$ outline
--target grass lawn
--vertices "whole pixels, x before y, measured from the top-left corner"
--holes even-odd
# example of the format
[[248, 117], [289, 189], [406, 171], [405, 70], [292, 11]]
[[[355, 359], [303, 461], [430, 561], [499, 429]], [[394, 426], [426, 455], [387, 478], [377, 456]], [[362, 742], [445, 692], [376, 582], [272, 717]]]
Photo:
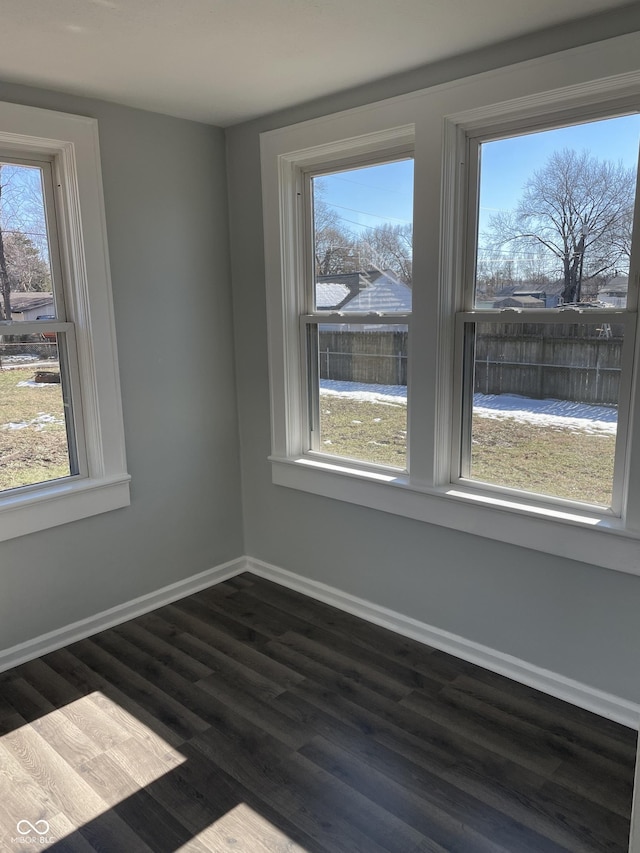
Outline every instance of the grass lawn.
[[[18, 387], [19, 382], [33, 379], [35, 372], [34, 366], [17, 369], [0, 369], [0, 490], [41, 482], [69, 475], [70, 471], [61, 389], [59, 383], [34, 387]], [[20, 424], [21, 428], [10, 428], [8, 424]], [[57, 369], [53, 362], [50, 369]]]
[[500, 485], [605, 506], [611, 504], [615, 445], [615, 437], [607, 435], [592, 435], [563, 428], [553, 428], [520, 422], [513, 418], [495, 419], [475, 416], [472, 427], [472, 478]]
[[[615, 437], [607, 435], [590, 435], [586, 433], [519, 422], [513, 418], [498, 419], [475, 416], [472, 427], [472, 475], [474, 479], [514, 488], [607, 506], [611, 498]], [[323, 394], [320, 398], [321, 428], [320, 450], [332, 454], [402, 468], [406, 467], [406, 406], [402, 404], [388, 404], [359, 401], [340, 396]]]
[[320, 449], [325, 452], [360, 460], [406, 468], [407, 422], [407, 404], [379, 403], [355, 400], [347, 397], [327, 394], [320, 397]]

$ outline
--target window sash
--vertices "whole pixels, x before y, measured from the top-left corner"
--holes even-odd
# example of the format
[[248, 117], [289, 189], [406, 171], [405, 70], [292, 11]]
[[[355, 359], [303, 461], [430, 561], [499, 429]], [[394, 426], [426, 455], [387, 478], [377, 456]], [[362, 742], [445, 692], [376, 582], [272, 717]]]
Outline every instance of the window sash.
[[543, 311], [505, 309], [460, 312], [456, 315], [455, 346], [455, 382], [453, 392], [453, 440], [451, 448], [451, 482], [479, 492], [494, 494], [510, 495], [521, 500], [525, 495], [537, 503], [591, 510], [596, 506], [585, 501], [576, 501], [477, 480], [470, 477], [471, 444], [472, 386], [474, 356], [472, 350], [473, 336], [466, 333], [467, 328], [484, 323], [552, 325], [589, 325], [593, 323], [606, 323], [620, 325], [624, 328], [621, 358], [617, 432], [614, 458], [612, 500], [610, 508], [596, 507], [603, 516], [623, 517], [625, 510], [625, 498], [628, 475], [627, 449], [631, 414], [631, 390], [637, 321], [636, 312], [620, 311], [565, 309], [547, 309]]
[[361, 168], [366, 168], [408, 160], [414, 160], [414, 144], [401, 143], [384, 149], [349, 157], [315, 163], [311, 166], [297, 167], [296, 183], [299, 202], [298, 209], [298, 223], [302, 236], [302, 246], [298, 245], [296, 253], [300, 264], [304, 284], [301, 302], [304, 310], [311, 314], [319, 313], [316, 304], [315, 246], [315, 228], [313, 179]]
[[[344, 457], [323, 452], [320, 443], [320, 427], [319, 396], [316, 392], [319, 388], [318, 335], [318, 327], [327, 324], [346, 326], [351, 325], [390, 325], [407, 326], [408, 339], [411, 340], [411, 314], [377, 312], [372, 314], [331, 312], [317, 312], [300, 316], [299, 323], [301, 362], [301, 417], [302, 455], [314, 455], [329, 460], [347, 460], [364, 469], [391, 471], [408, 471], [410, 446], [407, 411], [407, 466], [403, 468]], [[407, 410], [409, 406], [409, 391], [407, 390]]]
[[455, 205], [456, 224], [460, 238], [458, 254], [461, 276], [448, 298], [455, 305], [452, 346], [453, 380], [448, 400], [453, 426], [453, 440], [448, 448], [450, 481], [472, 491], [530, 500], [535, 504], [594, 510], [594, 505], [476, 481], [462, 475], [469, 470], [470, 452], [471, 414], [465, 412], [465, 397], [469, 398], [468, 382], [472, 367], [466, 365], [473, 356], [465, 339], [465, 325], [486, 322], [552, 324], [618, 323], [624, 325], [612, 501], [610, 509], [597, 508], [603, 517], [612, 516], [626, 520], [628, 512], [636, 519], [640, 510], [640, 490], [632, 488], [631, 469], [640, 462], [640, 435], [631, 448], [631, 423], [635, 377], [640, 367], [640, 354], [636, 349], [639, 295], [640, 165], [637, 171], [634, 220], [632, 234], [632, 249], [629, 267], [627, 302], [625, 309], [582, 309], [574, 307], [535, 309], [475, 309], [475, 297], [480, 191], [481, 143], [584, 122], [612, 118], [637, 111], [636, 101], [627, 97], [615, 97], [609, 100], [576, 107], [571, 106], [513, 119], [507, 114], [499, 119], [467, 125], [453, 121], [444, 122], [451, 151], [464, 166], [455, 173], [452, 196], [444, 199], [444, 216], [448, 205]]
[[[0, 321], [0, 344], [3, 337], [56, 333], [67, 439], [69, 455], [70, 477], [85, 477], [89, 476], [81, 398], [81, 384], [77, 353], [76, 329], [72, 322], [53, 320], [39, 321]], [[52, 479], [35, 484], [8, 489], [0, 490], [0, 496], [38, 489], [56, 480]]]
[[0, 148], [0, 163], [10, 165], [24, 166], [38, 169], [41, 173], [45, 228], [47, 233], [48, 258], [50, 265], [51, 281], [56, 319], [63, 321], [67, 319], [68, 315], [64, 283], [65, 279], [63, 267], [58, 220], [59, 214], [54, 186], [54, 162], [53, 157], [44, 155], [38, 156], [23, 157], [9, 149]]

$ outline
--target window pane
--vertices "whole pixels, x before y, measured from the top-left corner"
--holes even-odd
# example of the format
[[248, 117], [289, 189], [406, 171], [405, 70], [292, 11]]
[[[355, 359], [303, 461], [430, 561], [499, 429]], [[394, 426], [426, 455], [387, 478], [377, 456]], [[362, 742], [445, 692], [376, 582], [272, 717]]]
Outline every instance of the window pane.
[[640, 132], [640, 115], [630, 115], [482, 143], [480, 149], [478, 230], [474, 306], [478, 308], [554, 308], [562, 304], [586, 304], [596, 307], [626, 308], [633, 213]]
[[314, 428], [318, 432], [313, 449], [341, 457], [402, 468], [406, 468], [407, 430], [407, 326], [399, 325], [360, 326], [352, 325], [322, 324], [311, 328], [317, 342], [312, 357], [317, 358], [317, 380], [314, 384], [312, 407], [316, 412]]
[[46, 221], [42, 169], [34, 166], [0, 162], [0, 319], [18, 321], [29, 321], [39, 319], [51, 319], [57, 316], [52, 287], [52, 275]]
[[315, 304], [316, 309], [355, 312], [406, 312], [411, 310], [413, 190], [413, 160], [402, 160], [315, 177], [312, 181]]
[[41, 335], [0, 337], [0, 491], [66, 477], [78, 471], [69, 442], [70, 428], [70, 408], [66, 392], [67, 383], [63, 364], [61, 369], [59, 337], [54, 332]]
[[488, 323], [467, 324], [467, 348], [473, 367], [467, 378], [467, 452], [463, 451], [463, 474], [475, 480], [550, 496], [609, 506], [612, 500], [623, 327], [604, 323], [564, 324]]

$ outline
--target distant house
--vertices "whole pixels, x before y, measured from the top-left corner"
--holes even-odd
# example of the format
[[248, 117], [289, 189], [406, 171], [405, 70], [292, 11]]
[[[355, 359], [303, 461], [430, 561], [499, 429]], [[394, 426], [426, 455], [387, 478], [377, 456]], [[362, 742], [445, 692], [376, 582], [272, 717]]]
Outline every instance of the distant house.
[[493, 300], [493, 307], [497, 309], [512, 307], [519, 308], [538, 309], [548, 307], [545, 299], [527, 294], [519, 295], [514, 294], [511, 296], [507, 296]]
[[[401, 313], [410, 313], [412, 292], [410, 287], [393, 276], [390, 272], [370, 271], [364, 273], [353, 274], [358, 276], [358, 290], [333, 309], [344, 312], [369, 314], [394, 312]], [[322, 331], [400, 331], [403, 327], [385, 324], [375, 323], [369, 324], [323, 324]]]
[[345, 284], [333, 281], [316, 280], [316, 306], [317, 310], [340, 310], [344, 303], [353, 297], [353, 291]]
[[628, 276], [616, 276], [609, 281], [607, 285], [599, 290], [597, 298], [600, 303], [607, 307], [620, 308], [625, 308], [627, 303], [628, 280]]
[[343, 305], [343, 311], [368, 313], [375, 312], [398, 312], [407, 313], [411, 311], [412, 301], [412, 292], [411, 287], [395, 278], [390, 272], [379, 273], [373, 283], [366, 287]]
[[538, 285], [527, 288], [521, 284], [504, 287], [490, 300], [486, 300], [479, 303], [478, 307], [501, 309], [506, 307], [527, 308], [553, 308], [558, 307], [563, 286], [562, 282], [548, 283], [543, 288]]
[[45, 317], [49, 317], [56, 314], [52, 292], [11, 292], [10, 296], [11, 304], [11, 309], [14, 320], [30, 321]]
[[350, 299], [371, 283], [371, 276], [377, 274], [373, 271], [358, 271], [350, 273], [321, 275], [316, 276], [316, 307], [320, 310], [331, 310], [336, 311], [341, 310], [344, 304]]
[[[316, 276], [316, 307], [320, 310], [378, 311], [391, 310], [411, 311], [411, 289], [406, 283], [402, 282], [388, 270], [368, 269], [349, 273], [322, 275]], [[375, 292], [375, 300], [380, 302], [380, 307], [369, 307], [369, 302], [363, 298], [361, 305], [368, 307], [357, 307], [360, 303], [351, 301], [360, 294], [371, 292], [374, 287], [378, 288]], [[390, 307], [383, 307], [386, 300]], [[395, 295], [390, 291], [395, 290]]]

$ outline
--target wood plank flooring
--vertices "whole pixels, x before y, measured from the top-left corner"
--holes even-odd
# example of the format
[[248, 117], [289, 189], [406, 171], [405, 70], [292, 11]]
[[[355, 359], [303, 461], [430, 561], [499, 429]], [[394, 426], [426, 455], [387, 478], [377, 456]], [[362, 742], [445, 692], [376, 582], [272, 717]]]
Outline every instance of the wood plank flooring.
[[246, 573], [218, 586], [0, 675], [0, 850], [105, 851], [109, 853], [191, 851], [411, 853], [418, 850], [433, 853], [625, 853], [627, 845], [636, 737], [630, 730]]

